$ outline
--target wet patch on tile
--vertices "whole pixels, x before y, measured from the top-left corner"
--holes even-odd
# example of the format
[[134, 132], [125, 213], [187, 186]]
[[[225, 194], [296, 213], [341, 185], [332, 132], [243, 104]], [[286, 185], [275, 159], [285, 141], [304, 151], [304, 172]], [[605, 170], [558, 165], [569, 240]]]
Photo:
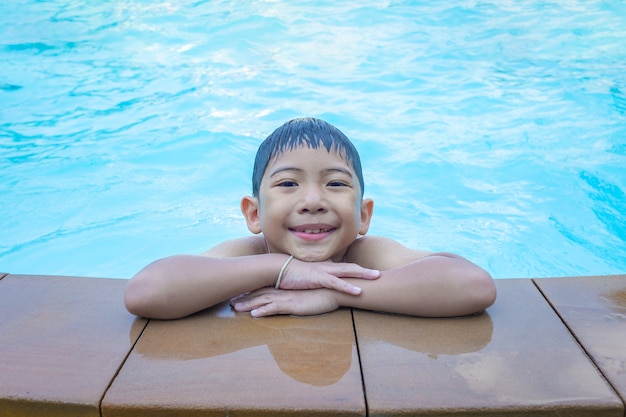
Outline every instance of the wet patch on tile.
[[226, 303], [188, 318], [171, 321], [151, 320], [123, 368], [104, 398], [102, 409], [104, 417], [117, 416], [151, 416], [172, 414], [190, 416], [223, 415], [239, 412], [249, 416], [290, 415], [334, 415], [353, 416], [365, 414], [361, 377], [350, 310], [341, 310], [325, 315], [304, 318], [281, 316], [254, 319], [248, 313], [234, 313]]
[[481, 315], [447, 319], [425, 319], [354, 311], [355, 325], [361, 358], [368, 409], [371, 415], [453, 415], [475, 416], [494, 415], [552, 415], [556, 414], [623, 417], [622, 403], [530, 280], [496, 280], [498, 298], [495, 305]]

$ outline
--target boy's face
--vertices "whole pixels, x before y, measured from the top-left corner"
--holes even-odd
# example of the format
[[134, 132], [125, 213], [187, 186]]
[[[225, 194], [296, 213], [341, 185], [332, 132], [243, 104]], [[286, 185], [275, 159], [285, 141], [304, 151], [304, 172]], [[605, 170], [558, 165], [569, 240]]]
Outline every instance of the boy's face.
[[306, 261], [341, 261], [347, 249], [359, 234], [365, 234], [368, 229], [373, 207], [372, 200], [361, 200], [361, 192], [359, 183], [353, 168], [336, 152], [328, 152], [325, 148], [313, 149], [306, 147], [300, 147], [280, 155], [269, 163], [260, 184], [259, 198], [245, 197], [242, 202], [242, 210], [251, 232], [264, 234], [271, 252], [291, 254], [298, 259]]

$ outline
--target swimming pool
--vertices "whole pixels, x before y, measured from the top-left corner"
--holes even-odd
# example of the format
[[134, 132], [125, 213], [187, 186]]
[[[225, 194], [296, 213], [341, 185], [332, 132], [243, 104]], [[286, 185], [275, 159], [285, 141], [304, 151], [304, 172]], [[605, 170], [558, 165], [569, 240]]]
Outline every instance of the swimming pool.
[[353, 140], [362, 153], [367, 195], [375, 200], [375, 214], [370, 233], [387, 235], [416, 248], [456, 252], [487, 268], [496, 278], [611, 274], [626, 272], [626, 220], [626, 6], [622, 1], [430, 2], [363, 1], [357, 5], [332, 2], [261, 1], [257, 2], [83, 2], [30, 0], [2, 4], [0, 16], [0, 195], [0, 270], [7, 272], [56, 274], [126, 278], [155, 258], [177, 253], [198, 253], [223, 240], [248, 234], [238, 210], [239, 198], [249, 193], [253, 156], [260, 141], [276, 127], [292, 117], [316, 115], [336, 125]]

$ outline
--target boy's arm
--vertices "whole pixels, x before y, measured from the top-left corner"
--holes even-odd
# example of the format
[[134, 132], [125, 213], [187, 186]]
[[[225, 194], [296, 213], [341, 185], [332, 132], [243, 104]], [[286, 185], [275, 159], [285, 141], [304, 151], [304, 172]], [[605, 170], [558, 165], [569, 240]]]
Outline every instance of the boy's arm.
[[151, 263], [136, 274], [129, 282], [125, 290], [124, 299], [128, 311], [139, 316], [160, 319], [173, 319], [183, 317], [222, 302], [242, 293], [270, 285], [275, 281], [276, 272], [285, 260], [287, 256], [277, 254], [272, 256], [266, 255], [257, 255], [223, 258], [204, 256], [180, 255], [164, 258]]
[[348, 298], [337, 292], [333, 294], [339, 305], [418, 316], [433, 317], [444, 317], [468, 315], [482, 311], [494, 303], [496, 295], [495, 285], [487, 272], [461, 257], [445, 253], [433, 253], [403, 266], [381, 272], [380, 278], [374, 282], [361, 283], [362, 293], [357, 297]]
[[436, 317], [465, 315], [480, 312], [495, 303], [496, 291], [493, 279], [485, 270], [462, 257], [451, 253], [432, 253], [415, 251], [389, 238], [367, 236], [356, 241], [348, 254], [351, 261], [368, 268], [376, 268], [381, 270], [381, 278], [375, 283], [362, 283], [362, 295], [349, 299], [335, 293], [340, 305], [405, 314]]
[[[252, 238], [230, 241], [216, 247], [202, 256], [181, 255], [164, 258], [154, 262], [137, 273], [128, 283], [124, 297], [125, 305], [129, 312], [141, 316], [160, 319], [171, 319], [183, 317], [207, 308], [241, 294], [274, 285], [280, 270], [289, 257], [283, 254], [264, 254], [264, 247], [259, 247], [259, 241]], [[289, 266], [292, 270], [290, 277], [283, 277], [281, 288], [302, 289], [328, 288], [353, 294], [358, 293], [360, 289], [340, 278], [347, 277], [375, 279], [380, 273], [356, 265], [321, 263], [315, 268], [310, 268], [307, 264], [293, 259]]]

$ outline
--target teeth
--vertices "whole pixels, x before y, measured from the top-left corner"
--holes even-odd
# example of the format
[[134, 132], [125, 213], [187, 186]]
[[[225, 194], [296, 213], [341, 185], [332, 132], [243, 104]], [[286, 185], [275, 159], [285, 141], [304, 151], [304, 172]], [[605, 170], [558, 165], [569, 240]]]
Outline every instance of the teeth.
[[327, 232], [331, 229], [306, 229], [305, 228], [304, 233], [311, 234], [315, 234], [320, 233]]

